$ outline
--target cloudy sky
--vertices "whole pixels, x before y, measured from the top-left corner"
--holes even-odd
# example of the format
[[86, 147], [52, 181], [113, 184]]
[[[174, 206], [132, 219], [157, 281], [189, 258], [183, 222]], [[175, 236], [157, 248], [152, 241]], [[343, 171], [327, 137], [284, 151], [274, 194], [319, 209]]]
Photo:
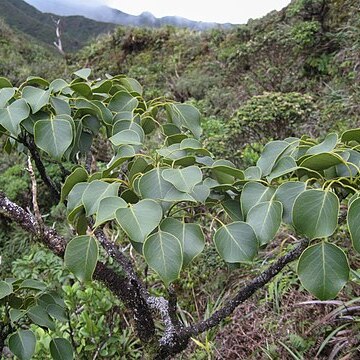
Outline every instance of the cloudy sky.
[[[130, 14], [137, 15], [145, 11], [153, 13], [156, 17], [160, 17], [170, 15], [175, 15], [184, 17], [192, 20], [203, 21], [207, 21], [239, 23], [246, 23], [249, 18], [257, 18], [262, 16], [273, 10], [279, 10], [290, 3], [290, 0], [198, 0], [183, 0], [179, 1], [163, 0], [92, 0], [91, 3], [104, 3], [110, 6]], [[88, 5], [91, 2], [87, 1]]]

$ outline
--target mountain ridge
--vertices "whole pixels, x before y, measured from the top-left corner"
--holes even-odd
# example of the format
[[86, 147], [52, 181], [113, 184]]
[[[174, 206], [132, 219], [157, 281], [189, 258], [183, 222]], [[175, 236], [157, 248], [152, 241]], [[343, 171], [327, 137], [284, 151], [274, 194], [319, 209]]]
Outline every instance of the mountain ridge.
[[166, 25], [170, 25], [178, 27], [184, 27], [196, 30], [206, 30], [216, 27], [227, 28], [233, 26], [230, 23], [220, 24], [213, 22], [206, 22], [190, 20], [182, 17], [174, 16], [167, 16], [158, 18], [149, 12], [144, 12], [139, 15], [132, 15], [105, 5], [96, 6], [83, 4], [79, 5], [75, 5], [71, 2], [65, 0], [61, 2], [58, 0], [54, 0], [51, 2], [48, 0], [26, 0], [27, 3], [35, 7], [40, 11], [47, 13], [53, 13], [63, 16], [76, 15], [80, 15], [96, 21], [112, 23], [118, 25], [141, 27], [160, 27]]
[[79, 49], [87, 43], [91, 39], [96, 37], [101, 34], [111, 31], [115, 28], [114, 24], [98, 22], [86, 18], [81, 16], [71, 16], [65, 17], [42, 13], [32, 6], [22, 0], [0, 0], [0, 15], [9, 26], [39, 41], [43, 44], [53, 47], [53, 43], [56, 39], [54, 19], [59, 20], [63, 31], [61, 38], [65, 52], [71, 52]]

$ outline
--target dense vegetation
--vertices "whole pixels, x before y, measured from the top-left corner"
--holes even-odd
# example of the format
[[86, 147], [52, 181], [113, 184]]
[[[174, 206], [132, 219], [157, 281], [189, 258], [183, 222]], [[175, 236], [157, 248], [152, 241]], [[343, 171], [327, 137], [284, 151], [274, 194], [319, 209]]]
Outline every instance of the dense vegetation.
[[[325, 152], [326, 161], [340, 161], [339, 155], [354, 167], [359, 166], [357, 155], [348, 150], [358, 151], [358, 145], [349, 143], [347, 137], [325, 136], [332, 129], [341, 134], [347, 129], [359, 127], [359, 82], [360, 26], [359, 6], [355, 0], [336, 1], [298, 0], [282, 11], [227, 31], [218, 29], [202, 33], [168, 27], [156, 30], [118, 28], [113, 34], [105, 36], [64, 61], [54, 53], [1, 23], [0, 72], [21, 88], [15, 98], [20, 98], [23, 86], [47, 87], [41, 80], [31, 79], [23, 83], [28, 75], [40, 75], [50, 80], [63, 75], [70, 84], [72, 70], [85, 66], [93, 67], [94, 77], [122, 73], [130, 75], [145, 85], [143, 96], [145, 103], [157, 97], [194, 104], [203, 116], [201, 140], [207, 151], [230, 160], [242, 169], [256, 165], [261, 153], [266, 154], [270, 146], [263, 148], [268, 141], [308, 135], [319, 140], [303, 137], [299, 146], [309, 148], [321, 143], [320, 152]], [[358, 315], [356, 308], [359, 301], [359, 261], [343, 223], [350, 196], [341, 205], [340, 226], [328, 242], [314, 242], [340, 246], [351, 260], [350, 280], [335, 301], [316, 303], [296, 277], [296, 265], [289, 265], [256, 295], [238, 308], [220, 333], [210, 330], [192, 339], [184, 358], [279, 359], [324, 358], [340, 356], [358, 357], [359, 340]], [[35, 333], [37, 341], [35, 358], [41, 359], [47, 356], [51, 338], [64, 336], [64, 330], [70, 333], [73, 348], [85, 358], [140, 358], [143, 348], [130, 324], [131, 315], [110, 291], [97, 282], [84, 286], [73, 277], [56, 256], [38, 244], [29, 245], [29, 235], [4, 218], [0, 216], [1, 277], [30, 278], [44, 282], [38, 296], [58, 292], [66, 303], [65, 323], [55, 321], [56, 329], [50, 331], [29, 322], [29, 317], [24, 323]], [[178, 297], [178, 314], [184, 326], [207, 319], [247, 282], [292, 249], [294, 231], [283, 224], [273, 241], [261, 248], [252, 265], [243, 263], [239, 269], [227, 265], [217, 253], [211, 238], [215, 229], [221, 227], [202, 218], [200, 224], [205, 230], [205, 248], [183, 272], [175, 287]], [[0, 190], [23, 208], [32, 207], [31, 182], [24, 159], [13, 154], [1, 157]], [[35, 176], [38, 181], [39, 205], [47, 225], [53, 225], [63, 238], [70, 239], [75, 235], [65, 224], [66, 210], [62, 204], [56, 206], [48, 199], [55, 198], [41, 180], [41, 173], [35, 169]], [[350, 186], [358, 193], [358, 180], [339, 181], [338, 177], [350, 175], [337, 163], [336, 172], [320, 169], [320, 175], [307, 182], [308, 190], [321, 187], [342, 199], [347, 194], [341, 188]], [[111, 160], [112, 148], [106, 144], [102, 129], [100, 139], [94, 140], [92, 147], [94, 157], [87, 162], [90, 172], [103, 171], [105, 164]], [[261, 184], [270, 183], [273, 188], [299, 175], [300, 159], [293, 154], [277, 167], [281, 177], [276, 180], [262, 177]], [[54, 183], [64, 183], [66, 177], [73, 169], [69, 162], [58, 163], [42, 152], [47, 173]], [[158, 275], [148, 270], [138, 254], [132, 251], [129, 255], [134, 257], [153, 295], [167, 296]], [[216, 213], [221, 221], [241, 221], [230, 201], [224, 211]], [[241, 180], [238, 184], [228, 183], [229, 177], [219, 176], [224, 179], [223, 185], [211, 191], [242, 193]], [[162, 131], [158, 131], [144, 142], [152, 157], [159, 146]], [[114, 225], [106, 226], [103, 231], [113, 240], [117, 234]], [[87, 98], [85, 88], [75, 83], [84, 81], [77, 78], [73, 83], [76, 91]], [[171, 136], [166, 145], [176, 144], [181, 137]], [[57, 111], [53, 104], [46, 106], [45, 111]], [[89, 118], [87, 133], [95, 131]], [[9, 152], [12, 141], [2, 143]], [[74, 224], [80, 232], [82, 218]], [[178, 162], [179, 169], [192, 164]], [[283, 173], [284, 167], [291, 170], [291, 176]], [[80, 112], [71, 114], [75, 118], [85, 114]], [[165, 113], [160, 113], [160, 120], [165, 121]], [[256, 174], [255, 167], [246, 174]], [[128, 171], [123, 165], [119, 170]], [[109, 266], [116, 266], [110, 259]]]

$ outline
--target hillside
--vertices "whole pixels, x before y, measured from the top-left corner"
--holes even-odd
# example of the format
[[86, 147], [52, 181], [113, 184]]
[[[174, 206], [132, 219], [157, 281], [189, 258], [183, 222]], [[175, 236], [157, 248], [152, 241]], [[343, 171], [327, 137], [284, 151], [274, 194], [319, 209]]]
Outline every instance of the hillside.
[[65, 52], [71, 52], [79, 49], [87, 43], [90, 39], [94, 38], [100, 34], [109, 32], [114, 29], [115, 25], [113, 24], [99, 22], [80, 16], [76, 16], [60, 17], [56, 15], [46, 14], [39, 11], [34, 7], [21, 0], [0, 0], [0, 15], [10, 27], [24, 33], [42, 43], [53, 46], [53, 43], [56, 38], [55, 31], [56, 27], [53, 19], [61, 19], [62, 41]]
[[[104, 37], [79, 53], [73, 60], [74, 68], [86, 65], [94, 69], [96, 74], [113, 73], [125, 73], [138, 79], [148, 89], [149, 97], [166, 95], [179, 101], [191, 100], [199, 107], [205, 118], [206, 134], [212, 137], [217, 151], [231, 151], [242, 142], [241, 137], [228, 139], [226, 144], [217, 141], [216, 136], [222, 137], [227, 130], [233, 133], [240, 122], [249, 115], [254, 120], [273, 120], [274, 129], [266, 129], [266, 137], [290, 136], [295, 134], [294, 130], [286, 132], [277, 131], [282, 125], [275, 126], [278, 115], [274, 114], [283, 105], [286, 118], [291, 123], [294, 109], [296, 119], [302, 126], [297, 131], [313, 131], [314, 135], [330, 128], [341, 128], [359, 123], [359, 100], [360, 14], [358, 0], [294, 0], [287, 8], [230, 30], [216, 29], [202, 33], [171, 28], [157, 29], [130, 29], [118, 28], [114, 35]], [[311, 115], [307, 118], [301, 112], [296, 115], [297, 109], [310, 109]], [[254, 139], [244, 136], [248, 142], [263, 138], [263, 134]], [[306, 123], [312, 124], [311, 129], [306, 127]], [[231, 129], [223, 128], [225, 122]]]
[[45, 77], [54, 77], [65, 72], [65, 61], [53, 51], [41, 45], [33, 39], [24, 34], [12, 29], [0, 18], [0, 75], [8, 78], [16, 87], [30, 75], [35, 75]]

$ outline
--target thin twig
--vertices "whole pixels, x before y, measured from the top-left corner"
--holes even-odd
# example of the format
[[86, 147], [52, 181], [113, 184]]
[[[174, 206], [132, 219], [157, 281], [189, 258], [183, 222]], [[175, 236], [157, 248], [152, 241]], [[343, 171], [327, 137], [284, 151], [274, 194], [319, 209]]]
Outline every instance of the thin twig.
[[27, 170], [29, 173], [31, 181], [32, 187], [32, 201], [35, 219], [36, 219], [36, 224], [37, 232], [38, 236], [42, 236], [43, 232], [44, 225], [43, 221], [38, 204], [37, 197], [37, 186], [35, 174], [32, 165], [31, 158], [32, 157], [28, 156], [27, 163]]

